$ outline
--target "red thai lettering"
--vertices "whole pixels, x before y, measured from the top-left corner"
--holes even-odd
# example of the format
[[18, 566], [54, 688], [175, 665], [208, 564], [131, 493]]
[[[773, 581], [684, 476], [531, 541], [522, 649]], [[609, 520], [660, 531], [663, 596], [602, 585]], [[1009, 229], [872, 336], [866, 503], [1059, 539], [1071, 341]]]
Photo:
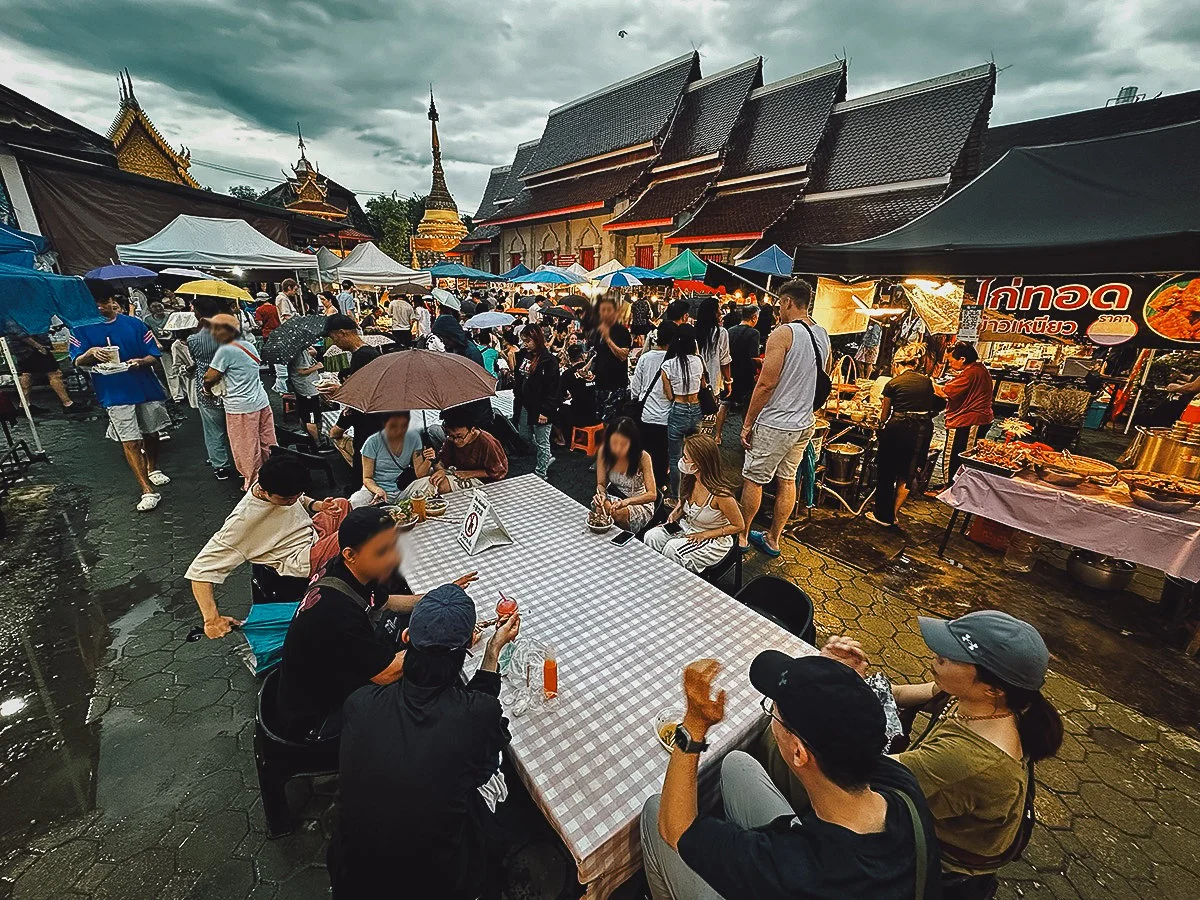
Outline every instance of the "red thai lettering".
[[1033, 301], [1037, 298], [1036, 309], [1041, 310], [1050, 310], [1055, 304], [1054, 289], [1047, 285], [1025, 286], [1021, 293], [1020, 309], [1027, 310], [1034, 308]]
[[[1114, 282], [1101, 285], [1092, 293], [1091, 304], [1097, 309], [1117, 311], [1128, 309], [1132, 296], [1132, 290], [1128, 284]], [[1105, 300], [1106, 295], [1111, 295], [1111, 300]]]
[[1086, 285], [1078, 284], [1068, 284], [1060, 287], [1055, 297], [1054, 306], [1061, 310], [1074, 310], [1082, 308], [1088, 304], [1090, 299], [1090, 290]]

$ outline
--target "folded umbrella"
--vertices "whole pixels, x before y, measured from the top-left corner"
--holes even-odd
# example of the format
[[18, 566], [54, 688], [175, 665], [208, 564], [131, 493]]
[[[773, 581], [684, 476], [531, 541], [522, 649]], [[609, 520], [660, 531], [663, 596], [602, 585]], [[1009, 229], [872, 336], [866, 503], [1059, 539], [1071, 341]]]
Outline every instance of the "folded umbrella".
[[516, 320], [514, 316], [505, 312], [488, 311], [471, 316], [464, 324], [464, 328], [471, 329], [487, 329], [501, 327], [511, 324]]
[[387, 354], [369, 363], [349, 378], [330, 398], [361, 412], [376, 413], [407, 409], [431, 409], [442, 410], [492, 396], [496, 389], [496, 380], [476, 363], [462, 356], [425, 350], [411, 350], [407, 352]]
[[270, 332], [262, 354], [267, 362], [280, 365], [290, 363], [301, 351], [314, 344], [321, 339], [326, 321], [325, 315], [292, 316]]
[[112, 287], [123, 289], [148, 285], [158, 279], [158, 274], [151, 270], [135, 265], [114, 264], [96, 268], [85, 273], [84, 277], [85, 281], [103, 282]]
[[253, 672], [258, 677], [281, 663], [284, 640], [299, 603], [280, 602], [276, 603], [254, 603], [239, 631], [248, 644]]
[[223, 281], [210, 279], [186, 282], [176, 289], [176, 293], [249, 301], [253, 301], [252, 296], [243, 288]]

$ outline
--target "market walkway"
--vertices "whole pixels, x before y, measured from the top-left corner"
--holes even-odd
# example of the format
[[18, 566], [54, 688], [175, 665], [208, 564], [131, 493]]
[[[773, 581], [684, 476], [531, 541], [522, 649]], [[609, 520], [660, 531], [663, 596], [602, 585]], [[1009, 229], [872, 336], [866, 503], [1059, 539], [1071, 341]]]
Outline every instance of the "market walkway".
[[[0, 554], [0, 749], [0, 897], [315, 898], [328, 896], [323, 860], [329, 821], [330, 784], [295, 793], [304, 823], [293, 837], [266, 841], [250, 748], [255, 683], [239, 659], [236, 641], [185, 643], [182, 638], [195, 623], [195, 608], [181, 574], [192, 556], [237, 500], [233, 482], [213, 482], [200, 461], [198, 424], [194, 415], [165, 448], [163, 466], [174, 478], [158, 511], [134, 514], [129, 475], [99, 421], [47, 421], [43, 437], [55, 456], [7, 500], [11, 532]], [[1055, 666], [1088, 684], [1055, 673], [1048, 689], [1065, 714], [1069, 734], [1060, 759], [1040, 766], [1039, 826], [1024, 861], [1007, 868], [1002, 897], [1193, 897], [1200, 872], [1200, 746], [1194, 726], [1181, 731], [1159, 721], [1196, 722], [1194, 704], [1151, 719], [1100, 690], [1081, 654], [1089, 649], [1069, 642], [1056, 647]], [[792, 541], [771, 568], [799, 582], [817, 598], [818, 631], [856, 633], [883, 667], [897, 679], [920, 678], [929, 659], [914, 626], [917, 613], [952, 614], [947, 597], [905, 587], [930, 583], [927, 572], [856, 566]], [[508, 865], [509, 897], [557, 897], [570, 869], [537, 812], [516, 798], [506, 824], [518, 844]], [[592, 475], [578, 453], [552, 468], [552, 481], [577, 496], [590, 496]], [[1142, 674], [1151, 689], [1166, 668], [1195, 688], [1195, 668], [1162, 649], [1164, 664]], [[918, 518], [944, 522], [942, 511], [931, 502]], [[249, 595], [244, 573], [225, 595]], [[751, 556], [747, 577], [761, 570], [762, 558]], [[514, 474], [530, 470], [528, 460], [514, 460]], [[1145, 710], [1136, 691], [1127, 702]], [[926, 559], [923, 545], [907, 558]], [[1169, 693], [1169, 704], [1189, 695]]]

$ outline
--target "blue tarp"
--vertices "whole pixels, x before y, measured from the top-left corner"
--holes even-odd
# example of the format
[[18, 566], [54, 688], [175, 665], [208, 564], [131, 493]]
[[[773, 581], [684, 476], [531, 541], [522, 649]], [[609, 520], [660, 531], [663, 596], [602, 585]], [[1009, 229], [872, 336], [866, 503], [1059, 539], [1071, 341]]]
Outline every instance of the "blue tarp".
[[655, 270], [636, 266], [629, 266], [619, 270], [625, 273], [634, 276], [644, 283], [664, 283], [672, 280], [670, 276], [664, 276], [662, 273]]
[[0, 223], [0, 264], [4, 264], [26, 268], [33, 268], [35, 255], [47, 251], [48, 243], [44, 237], [24, 232]]
[[503, 280], [501, 276], [479, 270], [456, 263], [442, 263], [432, 267], [429, 271], [434, 278], [464, 278], [472, 280], [499, 281]]
[[790, 277], [793, 269], [793, 258], [773, 244], [752, 258], [740, 264], [740, 268], [776, 276]]
[[11, 320], [21, 329], [30, 334], [45, 334], [50, 328], [51, 318], [56, 315], [71, 328], [102, 321], [96, 309], [95, 300], [82, 279], [49, 273], [34, 269], [0, 264], [0, 320]]

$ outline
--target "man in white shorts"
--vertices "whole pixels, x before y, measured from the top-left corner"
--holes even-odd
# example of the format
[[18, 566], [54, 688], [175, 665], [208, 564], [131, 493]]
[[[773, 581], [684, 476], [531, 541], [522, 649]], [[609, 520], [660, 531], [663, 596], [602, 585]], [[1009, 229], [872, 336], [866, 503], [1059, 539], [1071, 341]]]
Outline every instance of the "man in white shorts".
[[[828, 333], [811, 319], [813, 288], [801, 279], [791, 279], [780, 288], [780, 325], [768, 336], [762, 369], [745, 417], [741, 438], [746, 451], [741, 502], [746, 529], [738, 542], [743, 551], [751, 545], [771, 558], [780, 556], [779, 541], [796, 500], [796, 473], [815, 430], [814, 401], [817, 389], [818, 371], [824, 369], [831, 354]], [[776, 479], [774, 515], [769, 533], [750, 529], [762, 502], [762, 488]]]
[[161, 496], [156, 489], [171, 481], [157, 466], [159, 432], [170, 428], [171, 420], [165, 404], [165, 392], [151, 368], [161, 353], [152, 332], [142, 320], [120, 313], [124, 298], [118, 293], [95, 301], [103, 322], [73, 328], [69, 344], [70, 357], [77, 366], [91, 367], [93, 387], [98, 401], [108, 413], [109, 425], [106, 436], [121, 443], [126, 460], [142, 491], [137, 511], [150, 511], [160, 503]]

